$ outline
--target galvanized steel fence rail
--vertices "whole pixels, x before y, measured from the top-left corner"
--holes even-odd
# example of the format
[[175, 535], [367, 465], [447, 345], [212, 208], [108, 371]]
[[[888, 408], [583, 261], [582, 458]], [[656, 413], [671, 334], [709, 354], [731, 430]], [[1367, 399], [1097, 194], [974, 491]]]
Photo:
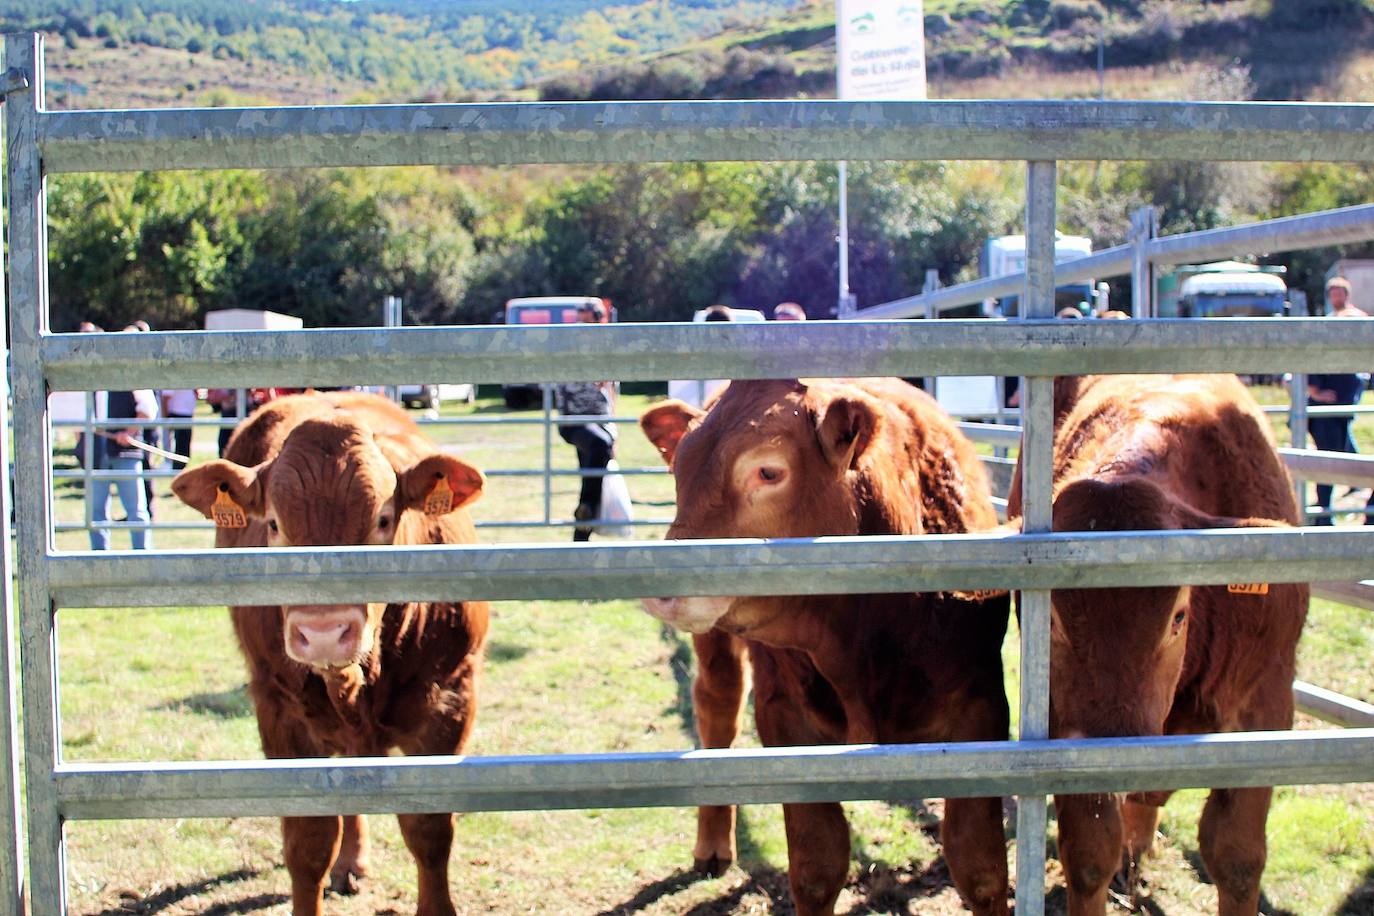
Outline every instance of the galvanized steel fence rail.
[[[417, 424], [423, 428], [510, 426], [540, 426], [544, 441], [542, 468], [484, 468], [486, 478], [541, 477], [543, 482], [541, 518], [484, 520], [476, 522], [477, 528], [544, 528], [607, 525], [642, 527], [662, 527], [670, 523], [672, 518], [656, 517], [622, 520], [555, 518], [552, 510], [553, 478], [604, 476], [614, 473], [627, 477], [668, 475], [665, 466], [620, 468], [613, 472], [602, 469], [558, 469], [553, 467], [551, 440], [557, 426], [593, 423], [614, 423], [633, 426], [638, 418], [622, 416], [556, 416], [547, 396], [538, 417], [464, 417], [442, 418], [416, 417]], [[55, 521], [55, 531], [136, 530], [213, 530], [213, 524], [207, 521], [180, 521], [155, 518], [146, 523], [131, 521], [93, 521], [90, 495], [96, 480], [169, 480], [179, 473], [169, 467], [149, 468], [146, 462], [136, 471], [95, 469], [88, 449], [77, 452], [81, 467], [76, 470], [52, 470], [53, 481], [81, 480], [85, 511], [81, 522]], [[51, 422], [52, 429], [81, 431], [89, 444], [93, 432], [111, 429], [143, 428], [162, 431], [163, 447], [167, 448], [166, 429], [207, 429], [216, 432], [235, 427], [242, 421], [236, 417], [219, 420], [166, 418], [144, 421], [84, 419]]]
[[[497, 547], [67, 554], [53, 550], [46, 391], [102, 388], [396, 383], [402, 376], [492, 381], [597, 379], [612, 351], [622, 380], [856, 375], [890, 375], [971, 375], [993, 353], [1004, 373], [1028, 376], [1025, 457], [1028, 531], [1049, 528], [1050, 375], [1187, 370], [1254, 372], [1361, 369], [1374, 345], [1374, 324], [1311, 321], [1061, 322], [1040, 319], [1052, 304], [1055, 159], [1374, 160], [1374, 106], [1139, 102], [777, 102], [431, 105], [157, 111], [46, 112], [40, 39], [22, 34], [6, 41], [6, 65], [27, 77], [30, 89], [7, 100], [18, 544], [30, 879], [34, 913], [60, 913], [65, 908], [64, 818], [494, 809], [837, 800], [868, 797], [1020, 794], [1017, 913], [1043, 910], [1044, 796], [1052, 792], [1374, 780], [1374, 730], [1047, 742], [1048, 589], [1067, 585], [1360, 579], [1374, 573], [1368, 532], [1306, 530], [866, 539], [501, 548]], [[158, 169], [857, 158], [1027, 160], [1030, 269], [1024, 322], [603, 326], [156, 333], [89, 337], [48, 333], [44, 176], [61, 172]], [[735, 595], [1002, 586], [1025, 589], [1021, 741], [985, 744], [782, 749], [577, 757], [107, 765], [68, 765], [60, 760], [54, 620], [57, 609], [95, 604], [200, 603], [365, 600], [391, 597], [508, 598], [710, 594], [726, 581]], [[18, 830], [7, 805], [5, 832]]]
[[[1365, 204], [1308, 214], [1284, 217], [1255, 223], [1155, 237], [1149, 227], [1130, 243], [1108, 248], [1084, 257], [1056, 262], [1054, 269], [1056, 286], [1127, 274], [1132, 280], [1132, 303], [1135, 317], [1153, 317], [1152, 283], [1136, 283], [1137, 276], [1156, 267], [1249, 254], [1261, 254], [1374, 240], [1374, 204]], [[1015, 273], [958, 284], [866, 308], [843, 317], [868, 319], [889, 318], [939, 317], [945, 311], [1017, 294], [1025, 283], [1026, 273]]]

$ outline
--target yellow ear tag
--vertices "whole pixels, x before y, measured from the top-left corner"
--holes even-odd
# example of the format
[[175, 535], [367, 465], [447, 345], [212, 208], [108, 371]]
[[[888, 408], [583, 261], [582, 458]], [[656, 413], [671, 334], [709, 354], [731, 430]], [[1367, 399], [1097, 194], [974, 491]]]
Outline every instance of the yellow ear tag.
[[425, 498], [423, 505], [423, 513], [433, 516], [443, 515], [452, 511], [454, 502], [452, 490], [449, 485], [446, 477], [440, 477]]
[[217, 494], [211, 509], [211, 515], [217, 528], [238, 529], [247, 528], [248, 520], [246, 513], [233, 499], [226, 490], [221, 490]]
[[1264, 583], [1242, 583], [1238, 584], [1227, 584], [1228, 593], [1262, 596], [1268, 594], [1269, 588], [1268, 584]]

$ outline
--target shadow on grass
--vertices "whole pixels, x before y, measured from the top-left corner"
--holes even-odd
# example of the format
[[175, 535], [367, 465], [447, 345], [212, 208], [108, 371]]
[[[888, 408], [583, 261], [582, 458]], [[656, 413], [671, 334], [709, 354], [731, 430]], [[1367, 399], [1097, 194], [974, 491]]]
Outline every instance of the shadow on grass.
[[1337, 916], [1374, 916], [1374, 868], [1370, 868], [1364, 872], [1358, 884], [1354, 885], [1350, 892], [1342, 902], [1335, 912]]
[[[1214, 883], [1208, 874], [1200, 852], [1195, 849], [1184, 850], [1184, 857], [1194, 871], [1195, 876], [1200, 883], [1211, 885]], [[1294, 911], [1274, 905], [1261, 888], [1258, 911], [1265, 916], [1299, 916]], [[1345, 909], [1337, 912], [1345, 913]]]
[[683, 734], [695, 744], [697, 736], [692, 695], [692, 664], [693, 652], [690, 638], [666, 624], [660, 624], [660, 637], [672, 650], [669, 659], [669, 666], [674, 679], [676, 692], [673, 704], [663, 712], [669, 715], [676, 715], [680, 720]]
[[703, 880], [709, 880], [707, 875], [688, 870], [681, 870], [666, 877], [653, 882], [642, 888], [630, 899], [598, 913], [598, 916], [625, 916], [636, 913], [666, 897], [674, 895]]
[[491, 661], [499, 663], [519, 661], [531, 651], [528, 647], [507, 643], [493, 642], [488, 645], [487, 652], [487, 658]]
[[786, 873], [770, 866], [761, 865], [749, 870], [747, 879], [716, 899], [702, 902], [684, 912], [684, 916], [726, 916], [740, 912], [743, 901], [750, 896], [764, 896], [768, 903], [765, 911], [776, 916], [786, 916], [795, 912], [788, 888]]
[[227, 902], [215, 905], [203, 911], [201, 916], [233, 916], [233, 914], [245, 914], [263, 911], [276, 906], [290, 902], [290, 895], [276, 894], [261, 894], [237, 901]]
[[185, 710], [222, 719], [233, 719], [253, 716], [254, 712], [245, 684], [230, 690], [197, 694], [178, 700], [173, 700], [159, 705], [153, 708], [160, 711], [180, 711]]
[[[102, 911], [98, 916], [128, 916], [132, 914], [154, 914], [164, 912], [174, 908], [180, 913], [182, 903], [188, 899], [228, 885], [257, 878], [262, 872], [244, 868], [190, 884], [178, 884], [151, 896], [124, 903], [118, 907]], [[290, 901], [289, 896], [280, 894], [261, 894], [239, 900], [217, 904], [203, 911], [201, 916], [225, 916], [258, 912]]]

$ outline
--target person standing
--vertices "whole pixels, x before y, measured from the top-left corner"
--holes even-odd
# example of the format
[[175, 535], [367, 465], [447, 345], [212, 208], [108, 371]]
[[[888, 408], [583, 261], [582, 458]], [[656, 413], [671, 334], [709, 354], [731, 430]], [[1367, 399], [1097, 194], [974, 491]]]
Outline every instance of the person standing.
[[[141, 478], [144, 467], [144, 451], [130, 443], [141, 438], [144, 422], [157, 419], [158, 407], [153, 392], [147, 388], [130, 391], [96, 392], [96, 418], [101, 419], [126, 419], [132, 422], [125, 428], [108, 428], [95, 440], [96, 468], [120, 472], [118, 479], [94, 479], [89, 497], [92, 504], [91, 519], [94, 524], [108, 521], [112, 487], [117, 492], [128, 521], [143, 526], [150, 524], [150, 515]], [[130, 529], [131, 547], [136, 550], [152, 549], [152, 533], [144, 526]], [[110, 546], [110, 533], [108, 528], [92, 527], [90, 531], [91, 550], [108, 550]]]
[[[1314, 406], [1353, 405], [1359, 403], [1364, 381], [1354, 373], [1330, 373], [1308, 375], [1308, 405]], [[1317, 449], [1354, 454], [1358, 452], [1352, 433], [1353, 413], [1311, 417], [1307, 426]], [[1367, 317], [1367, 313], [1350, 302], [1350, 283], [1342, 277], [1334, 277], [1326, 283], [1326, 294], [1331, 310], [1331, 318]], [[1315, 524], [1327, 526], [1332, 525], [1331, 515], [1333, 486], [1327, 482], [1316, 486], [1316, 499], [1324, 514], [1317, 518]]]
[[[207, 390], [206, 399], [212, 409], [224, 419], [238, 419], [239, 393], [238, 389], [212, 388]], [[254, 388], [245, 390], [245, 415], [249, 415], [260, 406], [283, 392], [275, 388]], [[218, 455], [222, 458], [228, 443], [238, 425], [232, 424], [220, 428], [218, 435]]]
[[[169, 421], [181, 421], [188, 425], [179, 425], [173, 422], [163, 426], [168, 431], [163, 437], [172, 452], [190, 459], [193, 428], [188, 424], [194, 416], [199, 393], [194, 389], [174, 389], [161, 391], [162, 416]], [[173, 470], [179, 471], [185, 468], [187, 461], [173, 460], [171, 466]]]
[[[592, 471], [599, 473], [582, 476], [578, 504], [574, 512], [574, 520], [584, 522], [600, 517], [604, 472], [612, 459], [617, 436], [615, 425], [608, 422], [592, 422], [584, 424], [559, 424], [559, 435], [576, 449], [579, 467], [583, 472]], [[561, 416], [612, 416], [616, 396], [616, 382], [605, 381], [565, 383], [555, 386], [555, 401]], [[584, 302], [578, 309], [578, 322], [583, 323], [604, 323], [607, 317], [603, 308], [595, 302]], [[573, 541], [578, 542], [588, 541], [594, 529], [590, 525], [579, 525], [574, 528]]]
[[[150, 519], [156, 517], [155, 496], [152, 476], [145, 475], [141, 478], [148, 512]], [[156, 447], [164, 447], [165, 437], [161, 435], [161, 429], [149, 426], [142, 429], [139, 438], [147, 444]], [[144, 470], [152, 470], [157, 468], [161, 460], [159, 456], [149, 451], [142, 454]], [[147, 321], [140, 319], [122, 329], [125, 332], [149, 332], [151, 328]], [[162, 390], [153, 390], [153, 396], [160, 409], [162, 402]]]

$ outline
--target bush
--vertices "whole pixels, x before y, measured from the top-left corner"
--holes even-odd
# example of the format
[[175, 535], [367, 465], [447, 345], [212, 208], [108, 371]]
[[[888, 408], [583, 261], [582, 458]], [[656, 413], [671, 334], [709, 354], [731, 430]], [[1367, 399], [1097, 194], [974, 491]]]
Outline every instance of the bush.
[[1053, 0], [1049, 7], [1048, 16], [1052, 27], [1060, 30], [1069, 29], [1079, 22], [1085, 20], [1092, 23], [1105, 21], [1106, 12], [1097, 0]]

